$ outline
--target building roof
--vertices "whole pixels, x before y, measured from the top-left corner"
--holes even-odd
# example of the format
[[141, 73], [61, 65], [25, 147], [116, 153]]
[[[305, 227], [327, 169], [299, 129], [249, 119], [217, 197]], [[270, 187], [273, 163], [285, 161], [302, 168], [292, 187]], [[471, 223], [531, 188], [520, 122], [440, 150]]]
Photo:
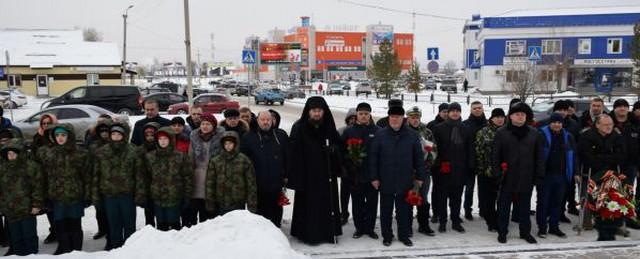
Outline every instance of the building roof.
[[543, 16], [554, 16], [577, 15], [585, 15], [608, 14], [619, 14], [636, 13], [640, 13], [640, 6], [611, 6], [607, 7], [593, 7], [571, 8], [561, 8], [539, 9], [521, 9], [513, 10], [491, 17], [520, 17]]
[[[111, 42], [89, 42], [83, 41], [82, 30], [58, 30], [36, 29], [0, 29], [0, 51], [9, 50], [10, 66], [29, 66], [33, 68], [50, 68], [56, 66], [119, 66], [121, 61], [117, 45]], [[3, 54], [0, 60], [0, 65], [5, 65], [6, 61]]]
[[523, 28], [546, 27], [564, 27], [587, 26], [632, 25], [636, 23], [640, 20], [640, 6], [620, 6], [616, 7], [598, 7], [576, 8], [541, 9], [537, 10], [519, 10], [511, 11], [495, 16], [483, 18], [482, 28]]

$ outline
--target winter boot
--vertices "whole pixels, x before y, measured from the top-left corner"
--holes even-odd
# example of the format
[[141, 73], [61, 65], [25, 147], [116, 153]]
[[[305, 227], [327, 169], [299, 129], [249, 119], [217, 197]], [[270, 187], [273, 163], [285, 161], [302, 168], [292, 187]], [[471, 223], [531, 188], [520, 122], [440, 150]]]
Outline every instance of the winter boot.
[[82, 250], [83, 242], [83, 232], [81, 231], [75, 231], [75, 232], [71, 234], [71, 249], [73, 250], [80, 251]]

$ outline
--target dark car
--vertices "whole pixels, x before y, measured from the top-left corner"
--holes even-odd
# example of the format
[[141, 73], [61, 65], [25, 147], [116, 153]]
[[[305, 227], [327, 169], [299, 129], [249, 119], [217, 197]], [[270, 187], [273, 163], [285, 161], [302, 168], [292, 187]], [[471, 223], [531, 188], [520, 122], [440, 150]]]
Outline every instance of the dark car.
[[248, 96], [249, 94], [249, 90], [248, 86], [238, 86], [230, 93], [231, 95], [242, 96]]
[[187, 102], [187, 98], [182, 95], [181, 95], [174, 93], [155, 93], [157, 94], [152, 94], [144, 97], [144, 101], [152, 99], [157, 101], [159, 105], [159, 110], [162, 111], [167, 111], [168, 107], [171, 105], [179, 103]]
[[[541, 121], [546, 119], [550, 117], [553, 111], [553, 107], [555, 102], [556, 101], [550, 100], [539, 103], [536, 103], [532, 108], [534, 115], [534, 121]], [[575, 114], [579, 117], [585, 111], [590, 109], [591, 100], [587, 99], [577, 99], [573, 100], [576, 110]], [[605, 105], [604, 110], [605, 113], [609, 113], [609, 110]]]
[[301, 98], [303, 99], [306, 98], [306, 95], [303, 90], [297, 87], [292, 87], [282, 91], [282, 92], [285, 96], [286, 99]]
[[440, 90], [444, 91], [449, 92], [457, 93], [457, 82], [455, 78], [445, 78], [442, 82], [440, 88]]
[[[203, 94], [196, 97], [193, 101], [193, 105], [197, 107], [201, 107], [204, 113], [220, 113], [227, 109], [239, 109], [239, 103], [235, 101], [230, 100], [227, 96], [220, 94], [216, 94], [210, 93], [208, 94]], [[189, 106], [187, 102], [174, 104], [169, 106], [168, 111], [167, 109], [168, 114], [187, 114], [189, 110]]]
[[156, 87], [169, 89], [171, 92], [176, 93], [180, 93], [181, 88], [179, 84], [169, 81], [164, 81], [162, 82], [153, 84], [151, 87]]
[[83, 86], [77, 87], [56, 98], [50, 100], [50, 101], [43, 103], [42, 107], [51, 107], [63, 105], [67, 105], [84, 104], [98, 106], [115, 113], [130, 115], [134, 115], [143, 114], [143, 98], [138, 87], [134, 86], [104, 85], [96, 86]]
[[171, 93], [171, 90], [167, 89], [169, 88], [164, 88], [156, 86], [151, 86], [153, 87], [141, 88], [140, 91], [143, 96], [145, 96], [158, 93]]

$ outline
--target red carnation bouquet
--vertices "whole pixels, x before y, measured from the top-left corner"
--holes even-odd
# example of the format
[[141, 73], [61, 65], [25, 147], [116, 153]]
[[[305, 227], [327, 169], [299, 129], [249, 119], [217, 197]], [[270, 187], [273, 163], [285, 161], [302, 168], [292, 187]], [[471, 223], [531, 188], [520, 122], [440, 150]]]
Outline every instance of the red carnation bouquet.
[[442, 161], [440, 164], [440, 170], [442, 174], [449, 174], [451, 171], [451, 166], [449, 162], [447, 161]]
[[419, 206], [423, 205], [424, 201], [423, 197], [420, 194], [420, 189], [415, 183], [413, 188], [407, 191], [407, 193], [405, 197], [405, 201], [411, 206]]
[[350, 138], [346, 140], [348, 156], [351, 160], [358, 167], [362, 165], [363, 161], [367, 154], [365, 148], [363, 144], [364, 143], [363, 139], [359, 138]]
[[290, 201], [288, 198], [286, 193], [287, 191], [286, 187], [284, 187], [281, 192], [278, 199], [278, 205], [282, 207], [289, 205], [290, 205]]
[[630, 185], [623, 185], [622, 181], [625, 177], [624, 175], [616, 173], [613, 171], [607, 171], [601, 179], [601, 183], [598, 187], [593, 180], [589, 180], [589, 185], [588, 189], [589, 197], [589, 202], [586, 206], [597, 214], [595, 215], [603, 220], [615, 220], [625, 217], [631, 219], [635, 219], [636, 216], [634, 200]]
[[506, 162], [502, 162], [500, 166], [504, 174], [506, 172], [508, 168], [508, 164]]

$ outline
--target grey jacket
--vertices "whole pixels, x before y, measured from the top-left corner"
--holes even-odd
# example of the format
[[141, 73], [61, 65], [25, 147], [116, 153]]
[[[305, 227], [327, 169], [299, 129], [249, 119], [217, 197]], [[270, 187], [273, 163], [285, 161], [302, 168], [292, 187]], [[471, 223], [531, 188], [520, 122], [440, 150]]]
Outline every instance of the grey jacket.
[[189, 153], [193, 160], [194, 174], [193, 182], [194, 186], [193, 198], [204, 199], [205, 197], [205, 182], [207, 170], [210, 158], [220, 153], [222, 149], [220, 144], [220, 140], [225, 130], [223, 127], [216, 127], [214, 134], [207, 142], [200, 136], [201, 130], [200, 128], [192, 131], [190, 135], [191, 144], [190, 144]]

